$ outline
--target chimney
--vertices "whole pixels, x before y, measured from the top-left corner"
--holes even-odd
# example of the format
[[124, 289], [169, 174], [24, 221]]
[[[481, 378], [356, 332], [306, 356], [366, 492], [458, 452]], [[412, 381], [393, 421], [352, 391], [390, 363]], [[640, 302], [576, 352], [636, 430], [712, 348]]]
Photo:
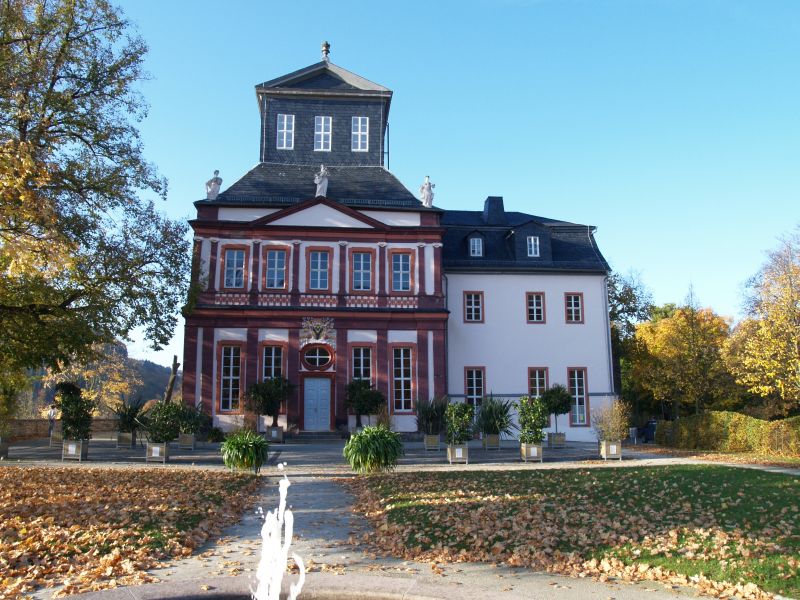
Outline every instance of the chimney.
[[485, 202], [483, 214], [483, 219], [486, 224], [491, 225], [506, 225], [506, 220], [503, 201], [503, 197], [488, 196]]

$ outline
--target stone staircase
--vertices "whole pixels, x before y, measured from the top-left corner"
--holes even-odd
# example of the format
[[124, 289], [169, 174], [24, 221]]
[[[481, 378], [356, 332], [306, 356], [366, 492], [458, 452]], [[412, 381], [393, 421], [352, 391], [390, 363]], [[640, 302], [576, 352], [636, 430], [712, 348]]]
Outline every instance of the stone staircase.
[[302, 444], [321, 443], [338, 443], [343, 440], [341, 432], [336, 431], [300, 431], [299, 433], [291, 435], [286, 434], [284, 439], [285, 443], [298, 443]]

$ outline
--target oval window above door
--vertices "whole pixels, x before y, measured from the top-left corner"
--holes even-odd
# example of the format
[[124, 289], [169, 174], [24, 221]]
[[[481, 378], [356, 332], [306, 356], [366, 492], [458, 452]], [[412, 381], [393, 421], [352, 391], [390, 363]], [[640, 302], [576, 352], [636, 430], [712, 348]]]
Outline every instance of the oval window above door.
[[328, 348], [321, 346], [314, 346], [304, 350], [302, 354], [302, 359], [305, 366], [312, 370], [320, 370], [329, 366], [332, 361], [332, 354]]

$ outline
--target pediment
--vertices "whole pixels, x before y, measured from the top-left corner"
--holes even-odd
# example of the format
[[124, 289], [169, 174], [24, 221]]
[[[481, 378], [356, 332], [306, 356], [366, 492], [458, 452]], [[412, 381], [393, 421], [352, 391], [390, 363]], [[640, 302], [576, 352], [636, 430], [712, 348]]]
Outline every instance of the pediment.
[[386, 228], [384, 224], [353, 209], [338, 204], [325, 198], [320, 197], [271, 214], [254, 221], [253, 225], [292, 227], [366, 229], [381, 229]]
[[375, 83], [330, 62], [322, 61], [305, 68], [257, 85], [257, 90], [294, 89], [323, 89], [344, 91], [349, 90], [356, 90], [364, 92], [374, 92], [391, 95], [390, 89]]

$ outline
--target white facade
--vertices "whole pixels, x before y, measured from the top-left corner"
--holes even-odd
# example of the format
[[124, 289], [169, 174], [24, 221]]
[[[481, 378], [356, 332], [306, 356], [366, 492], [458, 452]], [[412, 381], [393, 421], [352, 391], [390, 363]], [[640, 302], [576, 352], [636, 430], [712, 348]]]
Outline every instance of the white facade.
[[[483, 368], [485, 375], [485, 394], [514, 399], [529, 393], [529, 368], [547, 368], [547, 386], [559, 383], [569, 387], [568, 374], [569, 369], [585, 369], [587, 396], [586, 425], [572, 425], [570, 415], [559, 416], [558, 431], [566, 433], [568, 441], [594, 441], [596, 437], [590, 426], [592, 411], [612, 401], [613, 393], [606, 280], [603, 274], [514, 274], [446, 273], [446, 294], [449, 311], [447, 348], [448, 364], [448, 390], [451, 398], [463, 397], [466, 392], [465, 368]], [[483, 299], [483, 322], [465, 322], [464, 292], [481, 292]], [[544, 293], [545, 305], [545, 319], [543, 323], [527, 323], [527, 293]], [[565, 294], [583, 294], [583, 323], [566, 322]], [[553, 426], [546, 431], [556, 431]]]

